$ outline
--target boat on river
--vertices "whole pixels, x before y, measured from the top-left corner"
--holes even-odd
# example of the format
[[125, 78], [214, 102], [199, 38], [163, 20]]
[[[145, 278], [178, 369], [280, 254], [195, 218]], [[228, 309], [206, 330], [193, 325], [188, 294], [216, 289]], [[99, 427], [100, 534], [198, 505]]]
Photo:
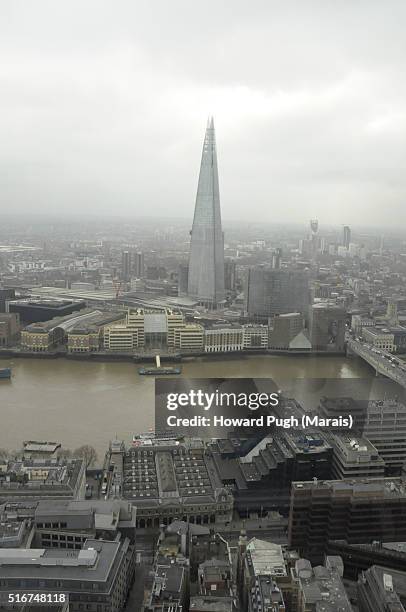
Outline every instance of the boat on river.
[[174, 375], [178, 375], [182, 373], [182, 368], [178, 366], [174, 367], [161, 367], [160, 358], [159, 354], [156, 357], [156, 367], [140, 367], [138, 370], [139, 375], [156, 376]]

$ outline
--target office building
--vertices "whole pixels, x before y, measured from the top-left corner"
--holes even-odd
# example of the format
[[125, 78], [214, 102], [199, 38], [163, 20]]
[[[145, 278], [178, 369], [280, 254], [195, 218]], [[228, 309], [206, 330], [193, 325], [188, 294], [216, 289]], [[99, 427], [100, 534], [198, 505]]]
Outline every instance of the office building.
[[4, 313], [0, 312], [0, 347], [7, 347], [11, 346], [17, 342], [19, 336], [20, 326], [20, 321], [18, 313]]
[[129, 281], [131, 277], [132, 267], [132, 253], [129, 251], [123, 251], [122, 254], [122, 263], [121, 267], [122, 273], [122, 279], [127, 282]]
[[145, 262], [144, 253], [142, 252], [136, 252], [134, 258], [134, 270], [136, 278], [140, 278], [140, 279], [144, 278], [145, 274]]
[[275, 269], [279, 269], [281, 268], [282, 250], [281, 248], [276, 248], [272, 254], [272, 268]]
[[343, 246], [347, 249], [349, 249], [349, 246], [351, 242], [351, 230], [349, 226], [344, 226], [343, 229]]
[[376, 349], [386, 351], [391, 353], [395, 351], [395, 344], [394, 333], [390, 330], [386, 328], [379, 328], [372, 326], [366, 326], [362, 328], [362, 337], [367, 343], [371, 345]]
[[188, 281], [189, 267], [187, 263], [181, 263], [178, 268], [178, 295], [183, 296], [187, 295], [188, 289]]
[[406, 406], [396, 399], [385, 399], [381, 400], [370, 400], [362, 405], [364, 417], [364, 422], [362, 430], [362, 435], [368, 439], [374, 446], [377, 450], [379, 454], [385, 462], [387, 470], [391, 473], [399, 473], [406, 460]]
[[225, 289], [228, 291], [234, 291], [236, 287], [236, 262], [228, 258], [225, 262]]
[[216, 326], [205, 330], [204, 348], [205, 352], [210, 353], [225, 352], [242, 351], [244, 346], [244, 330], [242, 326], [235, 325], [231, 327]]
[[8, 302], [15, 299], [15, 291], [14, 289], [10, 289], [0, 288], [0, 313], [3, 313], [8, 312]]
[[[326, 479], [331, 478], [332, 448], [321, 433], [304, 433], [291, 429], [288, 431], [263, 438], [242, 457], [228, 457], [228, 453], [223, 451], [223, 441], [217, 441], [213, 448], [213, 458], [220, 478], [224, 486], [231, 486], [234, 497], [235, 507], [242, 517], [251, 512], [260, 512], [276, 510], [288, 513], [290, 500], [290, 486], [292, 481], [307, 480], [314, 478]], [[283, 407], [284, 416], [289, 416], [289, 407]]]
[[198, 186], [193, 223], [191, 234], [188, 283], [188, 294], [209, 308], [215, 308], [223, 302], [225, 296], [224, 279], [224, 242], [221, 223], [220, 201], [215, 134], [213, 119], [211, 118], [208, 123], [203, 148]]
[[249, 324], [243, 326], [243, 349], [267, 349], [268, 347], [269, 329], [267, 325], [255, 325]]
[[375, 565], [360, 575], [357, 586], [358, 602], [358, 607], [360, 612], [406, 612], [406, 572], [402, 572]]
[[86, 303], [81, 300], [59, 300], [55, 298], [45, 299], [39, 299], [32, 298], [10, 301], [8, 306], [10, 313], [15, 313], [19, 314], [21, 323], [25, 324], [48, 321], [56, 317], [63, 317], [78, 311], [86, 307]]
[[336, 418], [344, 414], [351, 414], [354, 421], [354, 436], [358, 435], [367, 440], [371, 443], [385, 463], [386, 473], [391, 474], [399, 474], [406, 460], [406, 406], [396, 399], [362, 400], [355, 400], [351, 398], [331, 398], [323, 397], [320, 401], [319, 410], [320, 416], [328, 418]]
[[183, 313], [175, 309], [164, 309], [131, 308], [127, 310], [125, 322], [115, 323], [105, 326], [103, 331], [104, 339], [104, 349], [111, 351], [132, 352], [138, 348], [155, 349], [170, 347], [175, 348], [175, 334], [185, 326]]
[[123, 500], [100, 500], [96, 499], [79, 501], [63, 500], [53, 500], [39, 501], [33, 512], [31, 521], [35, 529], [35, 533], [33, 541], [33, 547], [44, 548], [61, 548], [77, 550], [81, 549], [89, 537], [93, 538], [100, 537], [110, 540], [114, 540], [119, 536], [128, 538], [131, 543], [135, 543], [136, 525], [136, 508], [128, 502]]
[[310, 336], [310, 340], [313, 350], [320, 351], [345, 352], [345, 335], [346, 313], [344, 309], [332, 303], [326, 302], [319, 302], [311, 306], [310, 311], [309, 330]]
[[245, 307], [249, 317], [264, 319], [286, 313], [307, 313], [309, 302], [309, 276], [308, 271], [284, 269], [274, 269], [264, 266], [249, 268], [246, 280], [245, 293]]
[[344, 435], [331, 435], [330, 442], [333, 447], [332, 478], [337, 479], [354, 478], [383, 477], [385, 474], [385, 461], [379, 456], [378, 451], [367, 438], [360, 438]]
[[400, 478], [369, 478], [365, 480], [360, 479], [296, 482], [292, 482], [289, 522], [289, 544], [311, 559], [320, 562], [330, 540], [344, 540], [350, 543], [369, 543], [375, 540], [386, 542], [399, 542], [406, 541], [406, 491], [404, 483]]
[[[272, 319], [271, 327], [269, 335], [269, 348], [276, 349], [282, 349], [287, 350], [292, 347], [293, 342], [304, 329], [303, 315], [299, 313], [287, 313], [276, 316]], [[306, 345], [311, 348], [310, 341], [307, 339]]]
[[25, 591], [30, 590], [42, 592], [69, 593], [69, 612], [78, 612], [84, 609], [107, 612], [122, 612], [124, 608], [133, 580], [135, 568], [135, 548], [128, 539], [111, 541], [88, 538], [81, 550], [53, 549], [44, 548], [38, 549], [0, 549], [0, 564], [1, 568], [0, 591]]
[[174, 331], [174, 342], [173, 346], [183, 352], [199, 352], [204, 350], [204, 340], [205, 334], [203, 326], [199, 324], [190, 323], [186, 323], [180, 327], [177, 327]]

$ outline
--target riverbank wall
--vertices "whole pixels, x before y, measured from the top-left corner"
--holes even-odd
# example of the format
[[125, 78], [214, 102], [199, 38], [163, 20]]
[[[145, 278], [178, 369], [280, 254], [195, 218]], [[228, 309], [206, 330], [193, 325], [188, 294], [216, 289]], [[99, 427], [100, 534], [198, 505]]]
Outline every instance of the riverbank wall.
[[213, 361], [220, 361], [226, 359], [238, 359], [249, 356], [305, 356], [312, 357], [316, 356], [329, 357], [335, 357], [345, 355], [345, 352], [315, 351], [307, 350], [301, 351], [266, 349], [258, 350], [252, 349], [241, 351], [236, 351], [212, 353], [203, 352], [185, 353], [167, 353], [163, 352], [145, 353], [138, 353], [110, 352], [75, 353], [69, 354], [65, 351], [60, 350], [45, 352], [36, 352], [24, 351], [17, 349], [8, 348], [6, 349], [0, 349], [0, 358], [21, 358], [44, 359], [65, 359], [77, 361], [106, 362], [124, 362], [147, 363], [155, 362], [156, 355], [159, 354], [162, 363], [173, 363], [188, 362], [196, 360]]

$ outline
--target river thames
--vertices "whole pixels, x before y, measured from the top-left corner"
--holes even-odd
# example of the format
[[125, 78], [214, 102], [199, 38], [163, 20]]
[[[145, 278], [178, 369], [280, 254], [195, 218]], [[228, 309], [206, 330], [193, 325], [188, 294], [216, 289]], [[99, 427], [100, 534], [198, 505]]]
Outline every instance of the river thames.
[[[92, 444], [102, 458], [110, 440], [116, 437], [129, 442], [134, 434], [147, 431], [154, 425], [154, 377], [138, 376], [137, 365], [128, 363], [77, 361], [62, 359], [17, 359], [0, 359], [0, 368], [12, 366], [13, 374], [11, 381], [0, 380], [0, 447], [11, 450], [21, 448], [22, 441], [28, 439], [58, 441], [63, 447], [73, 449], [84, 444]], [[184, 363], [182, 375], [189, 378], [224, 377], [236, 378], [241, 377], [272, 378], [284, 388], [283, 382], [290, 379], [317, 378], [340, 379], [358, 378], [371, 379], [374, 375], [373, 371], [362, 359], [331, 356], [325, 357], [264, 355], [208, 361], [201, 359]]]

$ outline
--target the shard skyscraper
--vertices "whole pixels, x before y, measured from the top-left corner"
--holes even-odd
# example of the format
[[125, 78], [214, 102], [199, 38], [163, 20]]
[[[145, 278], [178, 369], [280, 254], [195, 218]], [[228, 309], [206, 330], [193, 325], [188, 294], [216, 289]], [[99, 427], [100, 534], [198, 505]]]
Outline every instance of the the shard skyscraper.
[[213, 117], [208, 122], [204, 141], [191, 237], [188, 280], [188, 294], [197, 299], [202, 304], [209, 308], [217, 308], [224, 299], [225, 295], [224, 286], [224, 246], [221, 219], [216, 144]]

